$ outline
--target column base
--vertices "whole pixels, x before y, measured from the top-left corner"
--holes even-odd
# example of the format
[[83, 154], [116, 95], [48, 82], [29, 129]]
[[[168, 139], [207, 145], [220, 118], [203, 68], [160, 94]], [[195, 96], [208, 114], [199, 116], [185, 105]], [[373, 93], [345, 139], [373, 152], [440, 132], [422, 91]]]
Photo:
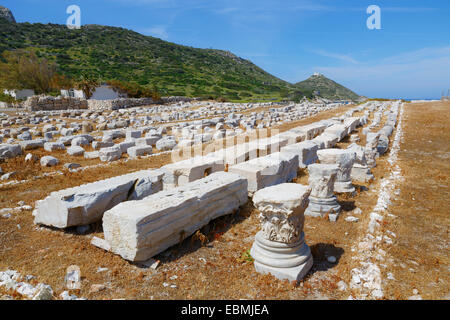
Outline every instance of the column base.
[[374, 178], [373, 174], [372, 174], [370, 169], [368, 166], [364, 166], [357, 164], [355, 164], [352, 169], [351, 174], [351, 179], [360, 182], [369, 182], [373, 180]]
[[338, 181], [336, 181], [334, 185], [334, 192], [339, 193], [352, 193], [356, 190], [351, 181], [342, 182]]
[[303, 232], [298, 242], [289, 244], [271, 241], [264, 238], [261, 231], [256, 236], [250, 253], [254, 260], [254, 265], [257, 272], [264, 274], [271, 274], [280, 280], [299, 281], [309, 272], [313, 264], [313, 258], [310, 250], [304, 241], [304, 234]]
[[337, 217], [340, 213], [341, 207], [337, 201], [336, 195], [329, 198], [323, 199], [310, 196], [309, 199], [309, 205], [305, 211], [305, 216], [320, 217], [324, 217], [327, 213], [330, 215], [335, 215], [337, 219]]

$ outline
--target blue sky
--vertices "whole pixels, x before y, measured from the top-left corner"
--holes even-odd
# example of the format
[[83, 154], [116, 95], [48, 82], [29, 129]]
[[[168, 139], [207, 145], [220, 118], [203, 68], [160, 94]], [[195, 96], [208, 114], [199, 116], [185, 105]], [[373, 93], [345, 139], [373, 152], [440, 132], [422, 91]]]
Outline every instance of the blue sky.
[[[270, 73], [286, 81], [295, 82], [307, 79], [313, 72], [319, 72], [361, 94], [371, 97], [400, 98], [440, 98], [442, 91], [450, 89], [450, 0], [434, 0], [424, 1], [410, 0], [370, 1], [358, 0], [151, 0], [0, 0], [0, 4], [11, 9], [18, 22], [65, 23], [67, 19], [66, 8], [73, 4], [80, 6], [82, 24], [97, 24], [123, 27], [180, 44], [196, 47], [228, 50], [239, 56], [250, 60]], [[366, 13], [367, 7], [373, 4], [381, 7], [381, 30], [369, 30], [365, 24], [370, 15]]]

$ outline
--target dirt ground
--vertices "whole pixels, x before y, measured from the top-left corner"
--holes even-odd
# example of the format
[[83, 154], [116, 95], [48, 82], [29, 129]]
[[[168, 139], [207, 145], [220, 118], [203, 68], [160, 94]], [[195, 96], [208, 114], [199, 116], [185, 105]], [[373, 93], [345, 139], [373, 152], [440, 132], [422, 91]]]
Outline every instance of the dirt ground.
[[[350, 271], [355, 265], [351, 248], [365, 230], [365, 223], [377, 200], [379, 182], [389, 169], [385, 156], [379, 158], [373, 172], [376, 179], [372, 184], [357, 185], [357, 194], [353, 197], [338, 196], [343, 211], [337, 222], [307, 217], [304, 231], [314, 259], [314, 266], [305, 279], [298, 284], [278, 280], [270, 276], [256, 273], [248, 253], [259, 227], [258, 214], [250, 202], [234, 214], [217, 219], [191, 237], [155, 257], [161, 263], [156, 270], [135, 265], [91, 245], [90, 241], [93, 236], [103, 237], [100, 224], [89, 235], [79, 235], [72, 229], [63, 231], [35, 226], [32, 222], [31, 211], [16, 213], [9, 219], [0, 218], [0, 271], [11, 269], [36, 276], [36, 281], [51, 285], [56, 297], [66, 289], [64, 279], [67, 267], [74, 265], [80, 266], [82, 277], [82, 289], [70, 292], [89, 299], [345, 299], [354, 294], [350, 289], [338, 290], [338, 282], [350, 283]], [[448, 122], [450, 103], [427, 103], [423, 104], [405, 104], [403, 137], [399, 159], [405, 179], [391, 210], [396, 217], [388, 228], [398, 234], [393, 245], [386, 249], [393, 260], [389, 267], [396, 280], [384, 283], [385, 299], [405, 299], [412, 295], [412, 290], [417, 289], [423, 298], [448, 299], [449, 279], [448, 247], [449, 169], [449, 131], [445, 127]], [[53, 191], [145, 168], [156, 168], [170, 161], [170, 155], [161, 155], [149, 159], [133, 160], [87, 171], [83, 173], [72, 173], [35, 180], [20, 185], [0, 188], [0, 208], [15, 207], [22, 200], [32, 206], [36, 200], [41, 199]], [[280, 131], [344, 113], [349, 107], [322, 113], [311, 118], [282, 126]], [[348, 222], [343, 219], [356, 208], [363, 210], [358, 223]], [[302, 172], [296, 182], [307, 184], [307, 173]], [[98, 292], [91, 290], [94, 284], [103, 284], [106, 288]], [[327, 262], [327, 257], [332, 255], [338, 260], [334, 263]], [[345, 141], [337, 146], [343, 148], [349, 144]], [[108, 269], [98, 272], [99, 267]], [[357, 133], [362, 137], [360, 128]]]

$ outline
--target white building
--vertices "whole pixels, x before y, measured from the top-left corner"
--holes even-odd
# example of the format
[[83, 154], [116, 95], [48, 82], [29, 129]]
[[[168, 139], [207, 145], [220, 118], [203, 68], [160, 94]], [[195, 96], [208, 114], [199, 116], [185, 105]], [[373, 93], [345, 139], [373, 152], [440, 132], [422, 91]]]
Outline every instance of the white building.
[[20, 90], [12, 89], [14, 90], [4, 90], [4, 94], [5, 94], [9, 95], [13, 97], [17, 100], [27, 99], [28, 98], [35, 95], [35, 94], [34, 90], [30, 89], [26, 89]]
[[90, 99], [95, 100], [108, 100], [122, 98], [127, 98], [127, 95], [121, 93], [117, 91], [113, 88], [105, 84], [103, 84], [95, 89]]
[[61, 96], [66, 98], [70, 97], [73, 98], [78, 98], [85, 99], [85, 95], [83, 91], [82, 90], [78, 90], [71, 88], [73, 89], [65, 90], [61, 90]]

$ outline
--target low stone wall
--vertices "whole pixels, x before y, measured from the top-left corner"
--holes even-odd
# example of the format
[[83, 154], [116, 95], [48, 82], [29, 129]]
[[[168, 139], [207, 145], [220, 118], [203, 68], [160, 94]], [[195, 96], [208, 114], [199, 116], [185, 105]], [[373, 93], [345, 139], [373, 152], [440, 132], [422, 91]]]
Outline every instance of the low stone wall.
[[149, 98], [142, 98], [138, 99], [128, 98], [118, 98], [120, 99], [106, 100], [95, 100], [93, 99], [87, 100], [89, 110], [115, 110], [119, 109], [136, 107], [141, 106], [148, 105], [157, 103], [153, 99]]
[[88, 106], [90, 110], [113, 110], [136, 107], [155, 104], [167, 104], [181, 102], [190, 102], [197, 99], [190, 98], [186, 97], [163, 97], [158, 101], [156, 101], [151, 98], [123, 98], [108, 100], [96, 100], [92, 99], [88, 100]]
[[55, 110], [84, 109], [88, 109], [88, 104], [86, 100], [78, 98], [64, 98], [40, 95], [31, 97], [21, 104], [23, 108], [29, 111], [44, 111]]

